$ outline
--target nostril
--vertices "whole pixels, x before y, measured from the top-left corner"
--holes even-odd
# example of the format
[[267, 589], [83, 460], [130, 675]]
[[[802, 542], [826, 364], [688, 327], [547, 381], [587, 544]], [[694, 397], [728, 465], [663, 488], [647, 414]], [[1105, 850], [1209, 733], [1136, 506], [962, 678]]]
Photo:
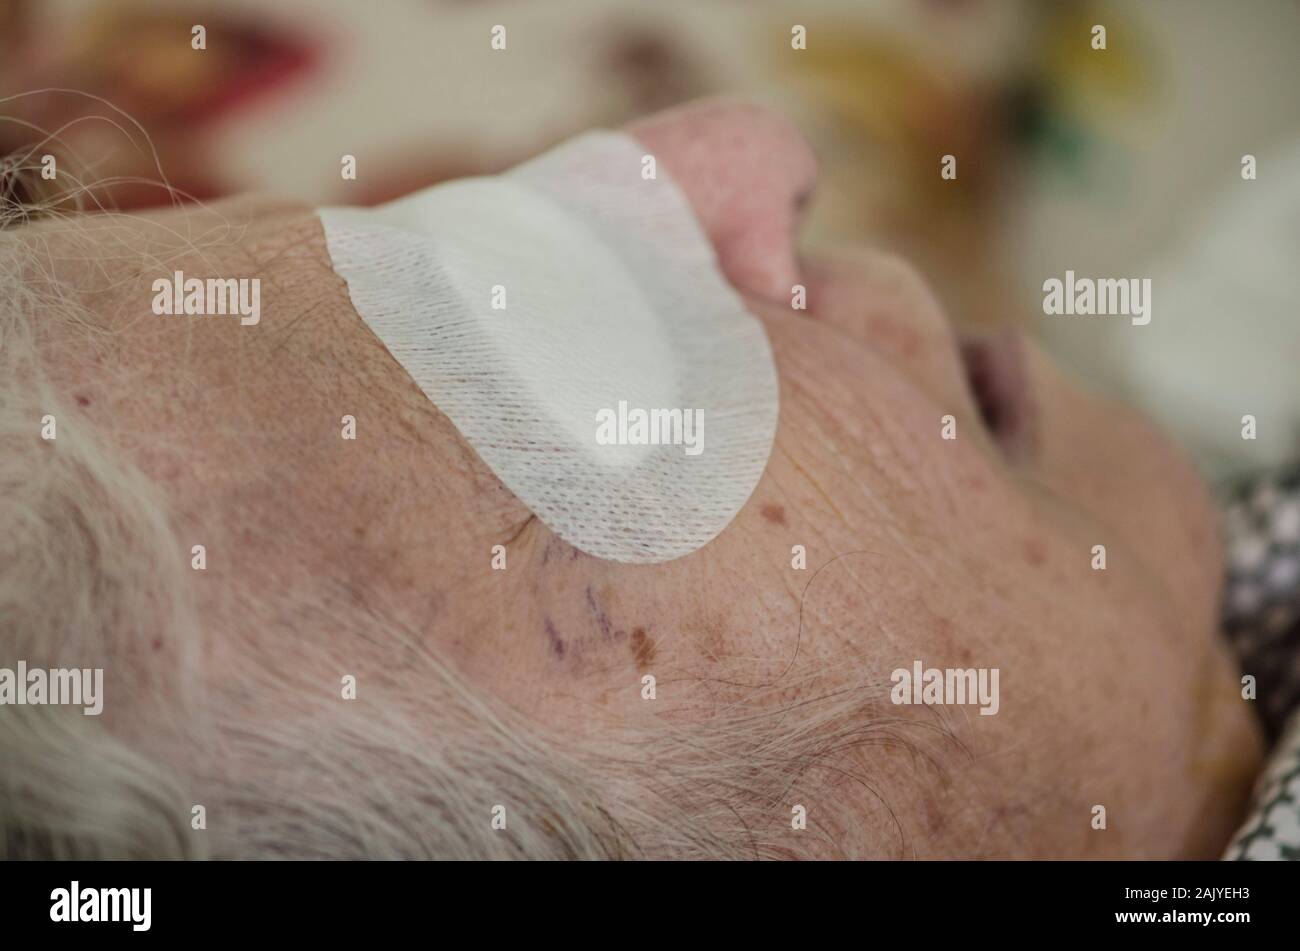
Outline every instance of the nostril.
[[806, 218], [808, 209], [811, 204], [814, 193], [814, 189], [811, 183], [808, 186], [795, 195], [793, 204], [794, 214], [794, 221], [796, 229], [800, 227]]
[[967, 337], [960, 342], [960, 352], [969, 390], [987, 430], [997, 444], [1010, 456], [1017, 457], [1027, 450], [1030, 433], [1031, 408], [1022, 352], [1018, 335], [1008, 333], [987, 337]]

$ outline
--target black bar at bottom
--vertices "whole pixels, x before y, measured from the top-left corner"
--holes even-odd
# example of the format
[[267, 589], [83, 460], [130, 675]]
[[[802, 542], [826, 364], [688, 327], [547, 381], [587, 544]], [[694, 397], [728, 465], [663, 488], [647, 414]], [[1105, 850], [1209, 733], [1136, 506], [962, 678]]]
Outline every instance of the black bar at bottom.
[[1083, 936], [1124, 934], [1238, 937], [1253, 929], [1286, 927], [1293, 921], [1296, 875], [1288, 863], [901, 863], [734, 865], [649, 863], [599, 867], [588, 865], [401, 863], [43, 863], [7, 863], [0, 867], [0, 898], [6, 940], [24, 935], [147, 940], [152, 936], [215, 939], [272, 936], [336, 941], [351, 934], [373, 940], [391, 934], [456, 940], [449, 927], [490, 938], [517, 932], [535, 938], [602, 934], [659, 941], [692, 940], [711, 932], [733, 939], [748, 933], [770, 938], [774, 927], [812, 934], [842, 929], [867, 940], [895, 934], [921, 937]]

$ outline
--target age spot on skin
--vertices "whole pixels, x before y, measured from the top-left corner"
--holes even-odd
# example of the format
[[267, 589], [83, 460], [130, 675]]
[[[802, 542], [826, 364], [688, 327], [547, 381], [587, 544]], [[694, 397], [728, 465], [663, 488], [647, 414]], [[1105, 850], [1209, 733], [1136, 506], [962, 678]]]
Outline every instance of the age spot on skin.
[[1045, 544], [1039, 539], [1035, 538], [1025, 539], [1024, 546], [1024, 552], [1026, 560], [1030, 565], [1037, 566], [1041, 566], [1046, 563], [1047, 557], [1047, 552]]
[[656, 649], [654, 641], [648, 637], [644, 629], [640, 627], [635, 627], [632, 633], [630, 644], [638, 670], [643, 672], [654, 662], [656, 655]]
[[785, 525], [785, 517], [784, 508], [780, 505], [772, 503], [767, 503], [762, 506], [760, 510], [761, 517], [774, 524]]

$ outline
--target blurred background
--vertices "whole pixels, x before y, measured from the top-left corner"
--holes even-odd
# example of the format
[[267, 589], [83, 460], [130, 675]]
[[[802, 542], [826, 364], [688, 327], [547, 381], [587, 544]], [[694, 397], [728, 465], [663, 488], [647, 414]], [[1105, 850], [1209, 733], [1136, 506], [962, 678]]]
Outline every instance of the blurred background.
[[[696, 97], [728, 93], [776, 106], [803, 128], [823, 163], [820, 191], [811, 208], [809, 243], [870, 242], [908, 256], [928, 276], [957, 322], [979, 328], [1026, 327], [1096, 388], [1142, 403], [1188, 444], [1213, 477], [1278, 464], [1300, 456], [1300, 267], [1300, 4], [1292, 0], [1078, 0], [654, 0], [0, 0], [0, 155], [60, 155], [97, 187], [79, 198], [126, 210], [169, 202], [159, 172], [179, 194], [201, 201], [244, 190], [272, 191], [313, 203], [373, 204], [448, 178], [499, 170], [580, 130], [619, 123]], [[1153, 278], [1153, 320], [1146, 328], [1122, 319], [1044, 317], [1042, 282], [1068, 269], [1081, 276]], [[1241, 415], [1257, 416], [1259, 439], [1241, 439]], [[938, 175], [944, 154], [958, 158], [955, 182]], [[339, 176], [343, 155], [356, 156], [356, 181]], [[490, 49], [491, 29], [506, 26], [506, 50]], [[1093, 25], [1106, 26], [1107, 49], [1091, 48]], [[794, 25], [806, 28], [807, 49], [791, 49]], [[1241, 176], [1246, 154], [1257, 157], [1257, 179]], [[190, 45], [195, 24], [206, 29], [206, 50]]]

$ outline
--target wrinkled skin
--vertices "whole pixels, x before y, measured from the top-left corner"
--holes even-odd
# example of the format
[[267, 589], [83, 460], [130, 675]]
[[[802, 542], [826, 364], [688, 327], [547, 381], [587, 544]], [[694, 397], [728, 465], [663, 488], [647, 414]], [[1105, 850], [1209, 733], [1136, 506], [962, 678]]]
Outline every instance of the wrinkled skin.
[[[728, 275], [768, 330], [780, 375], [781, 416], [775, 446], [762, 481], [734, 522], [706, 548], [669, 564], [629, 566], [589, 558], [557, 538], [504, 488], [359, 319], [329, 264], [319, 223], [309, 209], [251, 197], [199, 212], [157, 212], [129, 225], [130, 235], [188, 273], [263, 277], [261, 325], [151, 317], [147, 275], [87, 296], [87, 304], [121, 331], [108, 346], [57, 333], [48, 345], [56, 377], [168, 495], [183, 540], [202, 539], [214, 556], [196, 592], [213, 635], [242, 621], [227, 592], [270, 606], [329, 587], [418, 627], [474, 682], [540, 722], [578, 737], [613, 721], [643, 727], [666, 715], [685, 723], [752, 684], [790, 684], [763, 702], [793, 705], [807, 692], [865, 684], [863, 718], [895, 725], [881, 741], [842, 753], [844, 772], [870, 777], [870, 784], [824, 782], [807, 795], [848, 797], [854, 819], [837, 832], [853, 855], [938, 857], [1214, 857], [1232, 831], [1258, 764], [1259, 738], [1215, 625], [1222, 561], [1209, 497], [1180, 452], [1134, 413], [1067, 383], [1030, 342], [1011, 336], [994, 345], [1017, 407], [992, 430], [981, 419], [950, 320], [907, 264], [866, 250], [798, 259], [792, 239], [816, 172], [810, 152], [783, 120], [747, 106], [708, 103], [647, 119], [630, 128], [688, 192]], [[921, 660], [928, 666], [1000, 668], [1000, 712], [896, 706], [888, 701], [889, 672]], [[242, 226], [197, 254], [181, 244], [221, 220]], [[354, 617], [317, 636], [353, 640], [355, 650], [382, 651], [384, 646], [356, 638]], [[338, 438], [343, 413], [358, 418], [357, 442]], [[508, 544], [508, 570], [489, 570], [494, 544]], [[808, 310], [789, 307], [792, 284], [808, 285]], [[641, 677], [656, 676], [657, 700], [641, 699]], [[791, 568], [792, 545], [806, 546], [807, 570]], [[958, 439], [941, 439], [941, 417], [956, 417]], [[1091, 828], [1095, 804], [1107, 808], [1107, 829]], [[1107, 570], [1092, 569], [1096, 544], [1106, 545]], [[108, 226], [89, 225], [90, 239], [109, 242]]]

